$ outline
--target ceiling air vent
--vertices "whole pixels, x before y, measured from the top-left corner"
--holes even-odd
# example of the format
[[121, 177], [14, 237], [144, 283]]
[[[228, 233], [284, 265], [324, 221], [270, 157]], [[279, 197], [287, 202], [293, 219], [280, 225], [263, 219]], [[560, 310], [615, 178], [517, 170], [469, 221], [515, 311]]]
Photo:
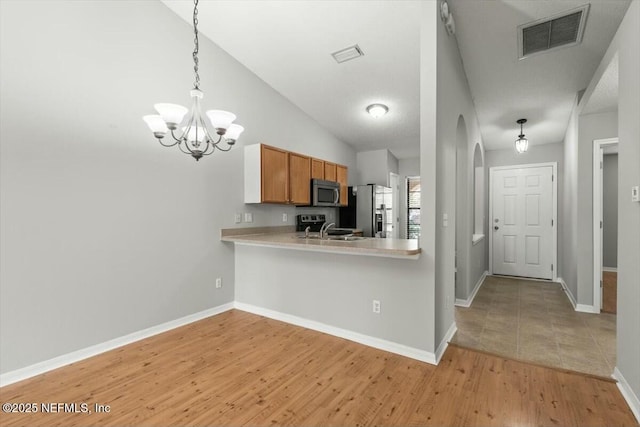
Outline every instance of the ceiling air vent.
[[533, 55], [548, 51], [557, 48], [575, 45], [581, 43], [585, 24], [589, 8], [589, 3], [579, 8], [566, 12], [522, 25], [518, 26], [518, 37], [519, 59], [523, 59]]
[[352, 46], [335, 52], [331, 54], [333, 56], [337, 63], [341, 63], [363, 56], [364, 54], [361, 48], [357, 44]]

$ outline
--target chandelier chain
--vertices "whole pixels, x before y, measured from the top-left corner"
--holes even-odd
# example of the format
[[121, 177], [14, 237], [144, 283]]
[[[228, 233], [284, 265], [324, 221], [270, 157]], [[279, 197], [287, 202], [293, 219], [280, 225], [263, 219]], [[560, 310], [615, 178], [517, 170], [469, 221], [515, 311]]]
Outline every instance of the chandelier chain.
[[194, 63], [194, 71], [195, 75], [194, 88], [199, 90], [200, 79], [198, 71], [199, 62], [198, 58], [199, 46], [198, 31], [197, 27], [198, 21], [197, 14], [198, 16], [198, 10], [197, 8], [198, 4], [198, 0], [194, 0], [193, 24], [194, 26], [194, 50], [192, 55]]

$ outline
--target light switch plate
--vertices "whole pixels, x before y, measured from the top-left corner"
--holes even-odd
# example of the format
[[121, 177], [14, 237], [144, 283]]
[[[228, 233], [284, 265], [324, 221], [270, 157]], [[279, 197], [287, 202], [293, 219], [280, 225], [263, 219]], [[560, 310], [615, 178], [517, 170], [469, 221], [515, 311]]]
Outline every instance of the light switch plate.
[[286, 222], [284, 223], [288, 222], [288, 215], [287, 213], [283, 213], [282, 216], [282, 222]]
[[241, 223], [242, 221], [242, 214], [240, 213], [236, 213], [235, 216], [234, 220], [236, 224]]
[[640, 202], [640, 188], [639, 186], [636, 186], [632, 187], [632, 202]]
[[252, 213], [245, 213], [244, 216], [244, 222], [248, 223], [252, 223], [253, 221], [253, 217]]

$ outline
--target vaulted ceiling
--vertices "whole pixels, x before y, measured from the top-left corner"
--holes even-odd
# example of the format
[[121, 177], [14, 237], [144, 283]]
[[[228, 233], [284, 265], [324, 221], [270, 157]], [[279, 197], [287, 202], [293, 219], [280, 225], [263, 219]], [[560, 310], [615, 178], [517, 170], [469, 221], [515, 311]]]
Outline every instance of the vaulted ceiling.
[[[420, 0], [362, 1], [354, 0], [332, 1], [201, 0], [199, 8], [199, 28], [201, 32], [339, 138], [360, 151], [388, 148], [399, 158], [419, 156], [419, 66]], [[577, 7], [586, 2], [581, 0], [548, 1], [448, 0], [456, 21], [456, 37], [478, 115], [483, 140], [487, 149], [510, 148], [519, 131], [515, 121], [523, 116], [529, 120], [524, 130], [533, 145], [562, 141], [576, 93], [586, 87], [612, 38], [629, 4], [629, 0], [592, 0], [582, 44], [519, 60], [517, 53], [517, 27], [522, 24]], [[357, 44], [365, 52], [363, 57], [340, 64], [335, 62], [330, 53]], [[179, 0], [162, 0], [166, 5], [186, 21], [191, 22], [193, 3]], [[390, 107], [389, 115], [375, 120], [365, 112], [366, 105], [381, 101]]]

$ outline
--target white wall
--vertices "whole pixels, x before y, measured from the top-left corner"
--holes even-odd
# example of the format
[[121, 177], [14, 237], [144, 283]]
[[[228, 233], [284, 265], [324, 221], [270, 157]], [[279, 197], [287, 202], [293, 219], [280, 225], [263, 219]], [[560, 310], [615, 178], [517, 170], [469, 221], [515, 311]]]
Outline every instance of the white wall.
[[578, 270], [577, 266], [578, 212], [578, 120], [577, 103], [578, 95], [570, 118], [564, 140], [564, 179], [563, 189], [564, 197], [558, 200], [559, 210], [562, 214], [559, 218], [559, 225], [561, 229], [559, 236], [561, 243], [558, 248], [560, 268], [557, 275], [566, 283], [568, 292], [572, 295], [574, 300], [578, 292], [577, 284]]
[[[618, 304], [617, 345], [617, 367], [630, 386], [637, 400], [640, 396], [640, 341], [639, 337], [640, 315], [640, 241], [640, 203], [631, 202], [630, 193], [631, 187], [640, 185], [640, 78], [640, 57], [638, 47], [640, 36], [640, 0], [633, 0], [629, 8], [614, 40], [619, 56], [619, 94], [618, 117], [619, 155], [619, 187], [618, 210], [619, 214], [618, 255]], [[636, 417], [640, 418], [640, 401], [636, 401]]]
[[399, 165], [398, 161], [388, 149], [376, 150], [358, 152], [356, 157], [357, 169], [356, 180], [354, 185], [358, 185], [375, 184], [390, 187], [390, 180], [389, 173], [398, 173], [399, 169]]
[[[458, 249], [464, 253], [461, 259], [468, 263], [461, 286], [462, 290], [458, 297], [467, 299], [482, 272], [473, 271], [472, 265], [484, 264], [485, 250], [481, 244], [472, 247], [473, 219], [473, 152], [475, 144], [482, 141], [475, 109], [455, 37], [448, 36], [442, 22], [437, 17], [437, 89], [436, 93], [437, 105], [437, 147], [436, 154], [421, 152], [422, 159], [426, 156], [434, 156], [436, 173], [435, 181], [430, 177], [424, 175], [428, 165], [421, 164], [423, 190], [435, 182], [437, 192], [435, 219], [436, 235], [436, 340], [441, 339], [453, 322], [455, 242], [456, 228], [456, 212], [464, 213], [465, 229], [461, 231], [468, 235], [463, 247]], [[456, 206], [456, 143], [458, 119], [461, 114], [464, 118], [468, 142], [466, 183], [467, 192], [464, 196], [464, 206]], [[434, 71], [423, 68], [421, 74], [424, 79], [428, 78], [427, 73]], [[443, 214], [448, 214], [449, 220], [447, 228], [443, 224]], [[427, 133], [421, 138], [433, 138], [423, 125], [421, 131]], [[432, 215], [432, 211], [424, 210], [423, 220]]]
[[[597, 139], [613, 138], [618, 136], [618, 112], [610, 112], [591, 114], [586, 115], [580, 114], [578, 120], [578, 172], [577, 181], [578, 185], [577, 226], [577, 292], [576, 299], [579, 304], [593, 305], [593, 160], [593, 141]], [[588, 103], [590, 94], [585, 94], [579, 105], [579, 109]]]
[[[281, 212], [295, 213], [294, 207], [244, 206], [242, 145], [263, 142], [344, 164], [355, 170], [355, 153], [207, 39], [200, 38], [200, 68], [205, 107], [233, 110], [246, 130], [235, 149], [228, 153], [217, 153], [198, 162], [177, 150], [160, 147], [141, 119], [157, 101], [187, 104], [193, 78], [191, 56], [193, 34], [190, 26], [159, 2], [0, 1], [0, 66], [2, 70], [0, 110], [0, 367], [4, 373], [234, 300], [234, 255], [232, 246], [219, 242], [219, 228], [233, 227], [234, 212], [254, 211], [254, 225], [281, 225]], [[223, 277], [223, 288], [215, 291], [214, 278]]]

